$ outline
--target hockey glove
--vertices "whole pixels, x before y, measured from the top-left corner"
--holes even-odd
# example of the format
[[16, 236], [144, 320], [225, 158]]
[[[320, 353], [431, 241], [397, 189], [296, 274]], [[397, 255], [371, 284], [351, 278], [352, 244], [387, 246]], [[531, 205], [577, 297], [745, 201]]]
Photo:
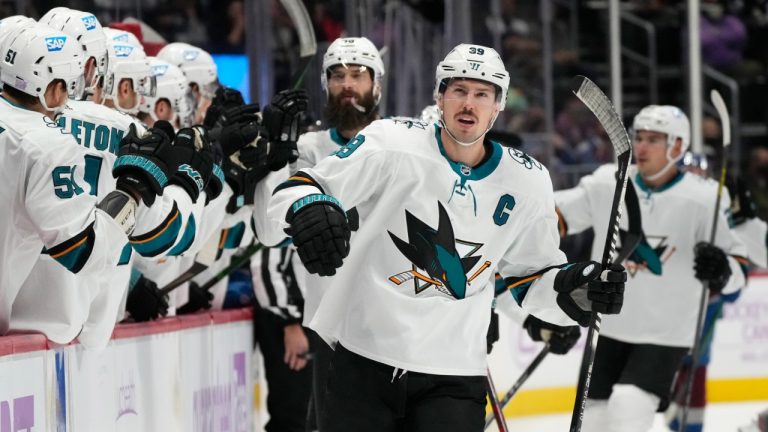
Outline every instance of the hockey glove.
[[159, 121], [140, 138], [133, 123], [129, 128], [128, 132], [121, 141], [112, 172], [116, 180], [117, 189], [127, 192], [137, 200], [142, 199], [147, 206], [153, 205], [156, 196], [161, 195], [164, 187], [168, 184], [170, 178], [178, 166], [178, 160], [171, 143], [174, 136], [172, 127], [168, 122]]
[[695, 259], [694, 257], [694, 264], [695, 277], [704, 282], [708, 283], [710, 289], [718, 293], [722, 291], [731, 276], [731, 269], [726, 255], [724, 251], [710, 243], [700, 242], [694, 248]]
[[204, 309], [207, 310], [211, 308], [214, 295], [206, 289], [202, 289], [198, 284], [193, 281], [191, 281], [189, 285], [189, 294], [188, 303], [177, 309], [177, 313], [181, 315], [194, 313]]
[[137, 323], [156, 319], [167, 314], [168, 308], [168, 299], [157, 286], [153, 281], [141, 276], [128, 294], [126, 305], [126, 309]]
[[226, 181], [233, 191], [233, 195], [227, 207], [228, 213], [235, 213], [238, 209], [244, 205], [250, 205], [254, 203], [254, 198], [256, 185], [270, 172], [266, 167], [248, 169], [244, 169], [242, 165], [242, 160], [249, 164], [254, 158], [258, 158], [258, 150], [254, 148], [249, 147], [240, 151], [239, 164], [228, 157], [223, 162], [222, 167]]
[[301, 260], [308, 272], [322, 276], [334, 275], [337, 268], [341, 267], [344, 258], [348, 255], [350, 247], [349, 242], [351, 233], [347, 221], [346, 216], [339, 202], [334, 198], [327, 195], [315, 194], [303, 197], [294, 203], [288, 213], [286, 220], [291, 226], [285, 231], [291, 237]]
[[530, 314], [524, 322], [523, 326], [527, 331], [532, 340], [537, 341], [543, 341], [549, 343], [550, 348], [550, 352], [560, 355], [566, 354], [577, 342], [581, 334], [578, 326], [558, 326], [541, 320]]
[[203, 127], [197, 127], [180, 129], [174, 141], [174, 150], [177, 154], [180, 166], [171, 178], [170, 183], [178, 185], [184, 189], [195, 202], [201, 192], [205, 189], [208, 200], [215, 198], [222, 191], [222, 182], [213, 175], [214, 169], [213, 154], [210, 142]]
[[273, 98], [270, 104], [263, 109], [263, 123], [270, 137], [270, 141], [276, 147], [270, 156], [269, 166], [273, 170], [278, 170], [288, 163], [294, 163], [298, 158], [297, 140], [300, 134], [299, 120], [307, 109], [308, 103], [308, 98], [304, 90], [291, 90], [278, 92]]
[[555, 277], [554, 288], [558, 293], [557, 302], [561, 309], [572, 319], [582, 326], [588, 326], [591, 312], [610, 314], [618, 314], [622, 308], [624, 287], [627, 277], [625, 269], [619, 264], [611, 264], [608, 269], [602, 270], [600, 264], [593, 261], [570, 264], [559, 271]]

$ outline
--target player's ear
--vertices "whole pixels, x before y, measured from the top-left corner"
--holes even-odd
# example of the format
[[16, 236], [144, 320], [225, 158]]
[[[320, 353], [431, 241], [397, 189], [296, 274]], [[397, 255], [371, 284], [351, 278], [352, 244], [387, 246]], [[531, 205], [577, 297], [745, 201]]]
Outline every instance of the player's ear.
[[677, 138], [673, 147], [670, 154], [672, 158], [676, 158], [681, 154], [682, 150], [682, 140], [681, 138]]

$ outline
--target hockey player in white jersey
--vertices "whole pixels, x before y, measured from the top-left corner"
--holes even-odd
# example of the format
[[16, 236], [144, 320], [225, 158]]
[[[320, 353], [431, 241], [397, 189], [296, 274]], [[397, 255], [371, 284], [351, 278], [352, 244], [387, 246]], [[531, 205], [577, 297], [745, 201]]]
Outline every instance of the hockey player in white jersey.
[[[292, 249], [270, 248], [262, 251], [258, 259], [252, 260], [255, 289], [262, 308], [277, 314], [263, 313], [260, 317], [261, 349], [265, 359], [267, 378], [271, 388], [279, 388], [278, 393], [268, 395], [273, 401], [269, 427], [275, 430], [294, 430], [303, 428], [303, 418], [298, 418], [291, 412], [299, 409], [308, 372], [300, 372], [306, 363], [307, 339], [302, 323], [308, 325], [323, 294], [322, 285], [314, 283], [318, 277], [309, 275]], [[320, 81], [327, 98], [323, 116], [329, 129], [302, 134], [298, 140], [299, 158], [296, 163], [270, 175], [257, 186], [254, 214], [257, 233], [266, 221], [266, 206], [273, 190], [298, 170], [310, 167], [337, 151], [361, 130], [379, 117], [379, 102], [382, 96], [382, 82], [385, 71], [383, 62], [375, 45], [365, 37], [346, 37], [335, 40], [323, 55]], [[312, 408], [309, 421], [318, 422], [317, 416], [323, 409], [324, 384], [333, 350], [318, 336], [310, 330], [308, 334], [313, 355], [312, 368]], [[282, 315], [283, 311], [295, 311], [293, 316]], [[292, 289], [289, 296], [287, 288], [295, 285], [297, 289]], [[278, 333], [281, 337], [275, 337], [272, 333]], [[316, 428], [307, 424], [311, 431]]]
[[[440, 126], [409, 120], [381, 120], [373, 122], [333, 156], [323, 159], [315, 167], [299, 171], [276, 189], [267, 213], [275, 225], [258, 235], [268, 243], [276, 243], [288, 232], [308, 272], [337, 277], [322, 280], [330, 284], [309, 326], [336, 347], [327, 386], [324, 432], [358, 430], [483, 431], [485, 402], [486, 336], [494, 293], [494, 268], [500, 272], [518, 302], [545, 321], [569, 326], [575, 320], [585, 326], [591, 310], [615, 314], [621, 310], [624, 272], [620, 265], [605, 269], [595, 262], [567, 264], [559, 245], [552, 188], [547, 169], [529, 156], [484, 139], [505, 103], [509, 77], [498, 54], [492, 48], [463, 44], [453, 49], [437, 67], [434, 97], [442, 112]], [[344, 208], [358, 208], [360, 227], [352, 241]]]
[[157, 57], [177, 66], [183, 71], [190, 85], [195, 100], [193, 124], [202, 124], [207, 111], [211, 104], [215, 91], [218, 86], [217, 66], [208, 52], [192, 45], [180, 42], [174, 42], [165, 46], [158, 52]]
[[151, 73], [156, 81], [156, 91], [154, 96], [144, 96], [140, 105], [138, 118], [149, 127], [156, 121], [161, 120], [169, 121], [177, 130], [183, 124], [191, 124], [193, 112], [193, 96], [188, 82], [182, 71], [177, 67], [156, 57], [148, 57]]
[[[644, 238], [624, 264], [630, 276], [625, 294], [625, 305], [620, 315], [603, 317], [582, 431], [598, 431], [645, 432], [651, 428], [655, 412], [667, 405], [672, 381], [681, 361], [693, 342], [703, 281], [715, 292], [726, 294], [744, 286], [744, 276], [736, 260], [729, 255], [744, 255], [743, 247], [730, 230], [726, 214], [729, 204], [725, 195], [721, 214], [714, 214], [717, 183], [679, 170], [677, 166], [690, 142], [690, 125], [684, 113], [676, 107], [651, 105], [640, 111], [633, 121], [633, 147], [636, 164], [630, 168], [628, 187], [634, 187], [639, 198]], [[593, 227], [596, 234], [592, 250], [592, 257], [600, 256], [609, 219], [601, 210], [610, 203], [615, 185], [615, 165], [606, 165], [581, 180], [578, 187], [555, 193], [562, 231], [572, 234]], [[720, 219], [714, 244], [707, 243], [715, 216]]]
[[2, 154], [4, 183], [10, 186], [3, 213], [3, 262], [0, 303], [0, 334], [7, 330], [11, 305], [42, 249], [72, 273], [108, 277], [130, 248], [127, 236], [133, 233], [136, 216], [141, 221], [148, 211], [143, 202], [161, 195], [176, 165], [176, 159], [168, 139], [158, 132], [126, 142], [120, 149], [120, 157], [112, 170], [118, 186], [100, 199], [92, 193], [99, 183], [99, 172], [90, 161], [101, 160], [99, 155], [77, 146], [72, 136], [57, 128], [52, 118], [62, 110], [68, 99], [81, 94], [83, 86], [83, 53], [75, 40], [64, 33], [37, 24], [9, 33], [0, 45], [3, 60], [0, 66], [0, 75], [4, 88], [0, 104], [0, 141], [7, 151]]
[[[87, 346], [100, 346], [106, 344], [114, 324], [123, 314], [121, 305], [131, 276], [131, 252], [130, 248], [120, 265], [109, 279], [102, 284], [85, 282], [81, 276], [77, 278], [66, 273], [46, 255], [42, 255], [13, 306], [11, 329], [41, 331], [57, 343], [67, 343], [80, 333], [80, 342]], [[98, 181], [91, 193], [100, 198], [115, 189], [114, 181], [109, 173], [117, 157], [117, 148], [131, 127], [143, 133], [144, 128], [135, 118], [103, 105], [88, 101], [71, 101], [57, 118], [57, 124], [75, 137], [77, 143], [99, 155], [88, 158], [86, 167]], [[193, 210], [193, 196], [198, 186], [178, 172], [169, 178], [171, 185], [162, 196], [150, 203], [143, 201], [151, 208], [150, 217], [146, 217], [130, 238], [132, 249], [144, 256], [174, 255], [189, 243], [186, 239], [194, 236], [194, 225], [187, 222]], [[56, 26], [80, 43], [89, 62], [100, 64], [102, 56], [108, 55], [105, 39], [98, 22], [92, 14], [64, 8], [56, 8], [45, 15], [40, 21]], [[123, 57], [117, 55], [118, 49], [111, 48], [111, 68], [105, 71], [97, 69], [96, 88], [103, 83], [102, 71], [125, 88], [136, 88], [139, 80], [147, 79], [140, 74], [143, 65], [148, 73], [148, 65], [138, 50]], [[130, 291], [128, 309], [137, 320], [147, 320], [166, 307], [164, 297], [146, 280], [138, 279]], [[46, 298], [51, 310], [43, 314], [40, 298]], [[51, 286], [58, 286], [58, 291], [41, 296], [39, 290], [47, 290]], [[206, 174], [202, 168], [196, 167], [204, 176], [210, 177], [210, 162]], [[169, 138], [173, 138], [173, 130], [168, 130]], [[138, 72], [126, 73], [126, 69]]]

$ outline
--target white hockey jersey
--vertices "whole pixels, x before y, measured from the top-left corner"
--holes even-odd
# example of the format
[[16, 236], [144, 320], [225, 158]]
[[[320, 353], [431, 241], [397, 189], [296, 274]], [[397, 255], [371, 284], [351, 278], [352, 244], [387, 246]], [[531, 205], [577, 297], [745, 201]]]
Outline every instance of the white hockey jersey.
[[[701, 241], [709, 241], [714, 212], [717, 182], [688, 173], [680, 172], [676, 178], [655, 191], [648, 188], [634, 168], [630, 166], [628, 187], [635, 187], [638, 196], [645, 239], [623, 264], [629, 273], [621, 314], [603, 316], [600, 334], [626, 342], [681, 347], [690, 347], [693, 341], [703, 283], [694, 277], [694, 246]], [[590, 175], [584, 177], [575, 188], [555, 192], [555, 200], [568, 234], [575, 234], [593, 226], [595, 233], [591, 258], [599, 261], [604, 247], [615, 184], [615, 165], [604, 165]], [[727, 214], [729, 207], [729, 198], [724, 193], [715, 244], [731, 255], [745, 256], [745, 249], [729, 228]], [[736, 259], [730, 259], [733, 275], [724, 293], [742, 288], [745, 281]], [[620, 228], [627, 230], [627, 211], [623, 210]]]
[[[87, 346], [102, 346], [108, 342], [113, 326], [121, 314], [120, 307], [130, 280], [133, 249], [152, 257], [166, 255], [182, 236], [192, 201], [183, 189], [173, 184], [164, 190], [163, 196], [158, 197], [149, 209], [141, 202], [138, 211], [140, 218], [130, 240], [134, 248], [126, 248], [117, 267], [108, 276], [89, 277], [71, 274], [47, 255], [41, 255], [13, 305], [11, 329], [41, 332], [56, 343], [68, 343], [81, 333], [81, 342]], [[145, 128], [135, 119], [108, 107], [90, 102], [70, 101], [55, 123], [75, 138], [76, 143], [91, 153], [86, 157], [83, 174], [89, 188], [86, 192], [101, 200], [117, 186], [112, 171], [120, 141], [133, 123], [141, 134]]]
[[53, 121], [42, 114], [15, 105], [0, 97], [0, 142], [4, 149], [0, 157], [3, 168], [0, 172], [0, 177], [6, 186], [3, 190], [3, 209], [0, 213], [0, 256], [4, 257], [0, 264], [0, 334], [4, 334], [8, 329], [12, 303], [45, 246], [49, 255], [69, 270], [85, 277], [90, 274], [106, 275], [114, 269], [128, 240], [125, 234], [109, 215], [97, 209], [98, 197], [86, 192], [96, 183], [88, 167], [88, 160], [100, 156], [75, 145], [73, 138], [59, 129]]
[[403, 370], [445, 375], [486, 375], [486, 336], [494, 293], [494, 268], [504, 276], [516, 280], [518, 299], [544, 320], [571, 326], [573, 322], [557, 307], [552, 283], [558, 266], [565, 263], [565, 255], [560, 251], [552, 188], [548, 172], [541, 164], [519, 151], [488, 142], [488, 158], [474, 169], [447, 159], [438, 127], [417, 120], [380, 120], [372, 123], [347, 145], [312, 168], [300, 171], [278, 187], [267, 210], [272, 224], [258, 233], [268, 242], [279, 241], [287, 225], [285, 219], [289, 209], [305, 200], [334, 196], [345, 209], [358, 208], [360, 228], [351, 241], [351, 252], [334, 277], [318, 279], [326, 291], [309, 326], [330, 342], [337, 341], [354, 353]]
[[738, 237], [744, 244], [747, 250], [747, 257], [751, 263], [763, 269], [768, 268], [768, 227], [765, 221], [756, 217], [749, 219], [734, 227], [734, 231]]
[[[291, 286], [282, 282], [285, 276], [279, 273], [291, 266], [291, 283], [295, 282], [304, 298], [303, 307], [304, 324], [308, 325], [323, 295], [322, 283], [319, 283], [319, 276], [311, 275], [306, 271], [297, 254], [293, 253], [287, 255], [290, 261], [279, 266], [275, 263], [284, 261], [280, 250], [263, 249], [252, 262], [255, 294], [261, 306], [284, 318], [293, 320], [302, 316], [295, 304], [288, 304], [289, 297], [295, 299], [298, 293], [289, 294], [286, 290]], [[347, 142], [334, 127], [328, 130], [309, 132], [301, 135], [297, 143], [299, 158], [296, 163], [270, 174], [257, 185], [254, 208], [254, 221], [257, 237], [260, 230], [266, 230], [266, 226], [271, 222], [267, 220], [267, 205], [275, 188], [297, 171], [315, 166], [318, 162], [339, 150]], [[261, 262], [266, 262], [266, 268], [262, 271]]]

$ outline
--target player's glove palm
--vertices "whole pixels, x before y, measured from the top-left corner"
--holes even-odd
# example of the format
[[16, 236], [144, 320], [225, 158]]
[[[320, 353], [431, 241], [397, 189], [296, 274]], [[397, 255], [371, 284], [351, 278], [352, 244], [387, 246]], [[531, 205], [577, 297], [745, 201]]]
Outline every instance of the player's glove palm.
[[730, 277], [732, 272], [726, 255], [724, 251], [710, 243], [700, 242], [694, 248], [695, 257], [694, 262], [695, 277], [700, 280], [708, 283], [710, 289], [716, 292], [720, 292], [724, 288]]
[[305, 90], [286, 90], [278, 93], [274, 96], [270, 104], [263, 109], [263, 123], [270, 137], [270, 141], [276, 147], [269, 162], [270, 169], [277, 170], [286, 164], [295, 162], [298, 157], [297, 141], [300, 134], [299, 122], [308, 106], [308, 98]]
[[134, 125], [130, 125], [128, 132], [121, 141], [118, 151], [118, 157], [113, 166], [112, 174], [117, 180], [116, 185], [117, 189], [127, 192], [136, 198], [142, 199], [147, 206], [153, 205], [156, 196], [161, 195], [164, 187], [168, 184], [170, 178], [178, 166], [177, 156], [172, 147], [173, 129], [169, 122], [159, 121], [140, 138]]
[[126, 309], [137, 323], [156, 319], [167, 314], [168, 308], [168, 298], [157, 286], [153, 281], [141, 276], [128, 294], [126, 305]]
[[294, 203], [286, 219], [290, 226], [285, 232], [291, 237], [301, 260], [308, 272], [322, 276], [334, 275], [337, 268], [341, 267], [344, 258], [348, 255], [350, 246], [349, 242], [351, 234], [345, 214], [342, 209], [332, 197], [317, 194], [305, 197]]
[[570, 264], [558, 272], [554, 281], [554, 288], [558, 292], [557, 302], [561, 309], [571, 318], [582, 326], [588, 326], [591, 312], [610, 314], [618, 314], [622, 309], [624, 288], [627, 277], [625, 269], [619, 264], [612, 264], [606, 269], [602, 270], [600, 264], [593, 261]]
[[523, 326], [527, 331], [532, 340], [537, 341], [543, 341], [549, 343], [551, 353], [562, 355], [567, 353], [577, 342], [581, 334], [578, 326], [558, 326], [541, 320], [530, 314], [524, 322]]

